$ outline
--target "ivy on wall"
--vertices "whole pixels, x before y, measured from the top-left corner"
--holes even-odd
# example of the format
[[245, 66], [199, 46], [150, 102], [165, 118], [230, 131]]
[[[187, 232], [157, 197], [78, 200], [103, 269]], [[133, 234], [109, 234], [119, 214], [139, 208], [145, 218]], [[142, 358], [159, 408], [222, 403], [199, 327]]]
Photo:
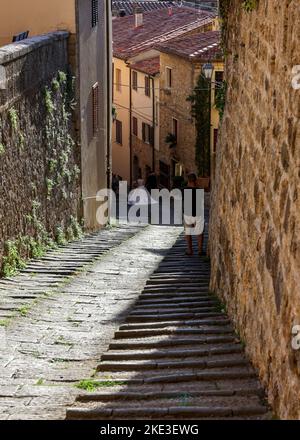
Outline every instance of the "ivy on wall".
[[[223, 50], [226, 46], [227, 37], [228, 25], [228, 16], [230, 9], [232, 5], [232, 0], [220, 0], [219, 3], [219, 11], [221, 22], [221, 37], [223, 48]], [[256, 9], [258, 5], [259, 0], [240, 0], [241, 2], [241, 6], [243, 10], [249, 13]]]
[[[63, 200], [71, 199], [72, 193], [79, 185], [80, 168], [74, 163], [75, 151], [75, 143], [72, 137], [72, 110], [75, 104], [74, 99], [74, 82], [72, 77], [65, 72], [59, 71], [44, 89], [40, 91], [41, 98], [39, 105], [42, 136], [38, 140], [44, 144], [45, 167], [42, 171], [45, 179], [44, 189], [33, 182], [29, 184], [32, 190], [31, 209], [24, 218], [24, 233], [16, 234], [15, 238], [7, 240], [4, 244], [4, 254], [1, 262], [0, 275], [7, 277], [12, 275], [24, 267], [26, 259], [41, 257], [47, 250], [52, 249], [59, 245], [63, 245], [72, 240], [80, 238], [83, 234], [81, 226], [76, 218], [72, 215], [68, 217], [64, 212], [65, 207], [72, 211], [68, 202], [64, 207]], [[26, 153], [25, 146], [31, 146], [31, 131], [22, 130], [22, 120], [21, 108], [12, 107], [1, 117], [0, 136], [0, 156], [8, 160], [14, 146], [18, 147], [21, 155]], [[45, 210], [47, 203], [52, 216], [51, 223], [47, 221]], [[64, 218], [63, 222], [56, 220], [56, 210], [60, 210], [59, 217]], [[51, 224], [52, 232], [47, 230], [46, 224]], [[53, 227], [55, 220], [58, 224]]]
[[191, 115], [195, 122], [196, 130], [195, 160], [198, 168], [198, 172], [201, 177], [208, 177], [210, 174], [210, 105], [210, 90], [208, 82], [204, 76], [200, 74], [198, 78], [197, 83], [191, 95], [186, 99], [191, 102]]

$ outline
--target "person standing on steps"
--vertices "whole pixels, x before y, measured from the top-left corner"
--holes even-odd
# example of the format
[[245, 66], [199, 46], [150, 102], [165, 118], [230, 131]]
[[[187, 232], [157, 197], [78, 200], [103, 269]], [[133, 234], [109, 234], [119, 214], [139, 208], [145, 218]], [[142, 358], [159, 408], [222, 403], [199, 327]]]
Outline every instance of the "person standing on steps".
[[202, 213], [199, 212], [199, 206], [197, 206], [197, 201], [199, 196], [199, 192], [200, 188], [198, 188], [197, 183], [197, 177], [195, 173], [190, 173], [188, 176], [188, 182], [186, 187], [182, 191], [183, 220], [184, 224], [185, 232], [185, 237], [187, 244], [187, 249], [185, 254], [190, 256], [193, 255], [193, 246], [192, 239], [193, 235], [196, 236], [198, 245], [198, 256], [204, 256], [205, 254], [203, 251], [203, 237], [205, 221], [204, 216], [204, 208]]

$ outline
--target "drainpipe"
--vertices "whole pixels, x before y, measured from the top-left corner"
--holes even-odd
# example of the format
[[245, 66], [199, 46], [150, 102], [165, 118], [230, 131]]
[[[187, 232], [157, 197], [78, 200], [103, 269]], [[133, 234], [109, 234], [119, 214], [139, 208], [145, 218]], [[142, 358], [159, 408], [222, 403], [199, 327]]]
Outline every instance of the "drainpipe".
[[132, 71], [130, 67], [129, 68], [129, 140], [130, 160], [130, 189], [132, 186], [133, 177], [132, 172], [133, 172], [132, 167]]
[[154, 173], [155, 169], [155, 121], [156, 116], [155, 109], [155, 86], [154, 77], [152, 77], [152, 115], [153, 125], [152, 144], [152, 170]]
[[107, 72], [106, 71], [107, 77], [107, 136], [106, 134], [107, 150], [106, 160], [107, 166], [107, 188], [111, 188], [111, 143], [112, 121], [112, 83], [111, 79], [112, 73], [112, 61], [111, 57], [112, 51], [111, 38], [112, 40], [111, 23], [111, 4], [110, 0], [106, 0], [106, 31], [107, 36], [106, 40], [106, 44]]

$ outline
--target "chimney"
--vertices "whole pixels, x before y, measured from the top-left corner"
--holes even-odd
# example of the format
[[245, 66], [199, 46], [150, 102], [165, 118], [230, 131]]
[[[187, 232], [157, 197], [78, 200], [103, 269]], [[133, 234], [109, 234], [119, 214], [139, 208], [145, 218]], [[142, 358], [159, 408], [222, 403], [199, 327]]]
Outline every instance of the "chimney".
[[140, 6], [136, 6], [134, 12], [135, 24], [135, 28], [137, 28], [143, 25], [143, 10]]
[[114, 19], [118, 17], [119, 17], [119, 13], [118, 9], [113, 7], [112, 10], [112, 19]]

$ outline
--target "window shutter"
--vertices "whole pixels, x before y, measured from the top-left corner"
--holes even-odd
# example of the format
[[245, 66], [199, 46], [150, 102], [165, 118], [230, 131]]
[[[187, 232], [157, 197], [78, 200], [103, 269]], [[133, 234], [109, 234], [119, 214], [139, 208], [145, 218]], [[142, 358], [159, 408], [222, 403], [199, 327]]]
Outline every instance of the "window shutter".
[[146, 136], [146, 132], [145, 134], [146, 130], [146, 124], [144, 123], [142, 123], [142, 139], [145, 143]]
[[153, 147], [154, 143], [154, 127], [150, 127], [150, 143]]
[[92, 18], [92, 27], [95, 27], [98, 23], [99, 19], [99, 15], [98, 2], [100, 0], [91, 0]]
[[99, 87], [98, 83], [99, 82], [95, 83], [92, 89], [92, 108], [93, 128], [93, 135], [95, 136], [98, 131], [99, 127]]

